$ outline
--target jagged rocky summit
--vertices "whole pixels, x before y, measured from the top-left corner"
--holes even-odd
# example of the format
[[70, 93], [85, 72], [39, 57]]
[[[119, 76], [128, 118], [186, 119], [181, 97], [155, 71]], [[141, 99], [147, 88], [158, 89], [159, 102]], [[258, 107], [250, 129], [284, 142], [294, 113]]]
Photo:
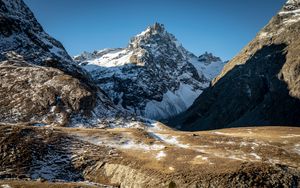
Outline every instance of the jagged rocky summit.
[[86, 52], [73, 58], [82, 66], [91, 73], [92, 77], [96, 80], [98, 85], [112, 98], [115, 104], [138, 115], [157, 120], [168, 118], [176, 115], [182, 112], [188, 108], [205, 88], [209, 86], [210, 81], [220, 72], [224, 64], [220, 58], [215, 57], [211, 54], [204, 54], [198, 57], [185, 49], [171, 33], [167, 32], [163, 24], [155, 23], [137, 36], [133, 37], [126, 48], [106, 49], [90, 53]]

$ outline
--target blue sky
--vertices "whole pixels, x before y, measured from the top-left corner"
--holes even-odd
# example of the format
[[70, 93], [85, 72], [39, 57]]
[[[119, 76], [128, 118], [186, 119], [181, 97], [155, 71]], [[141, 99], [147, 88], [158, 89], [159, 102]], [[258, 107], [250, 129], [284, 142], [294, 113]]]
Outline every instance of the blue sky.
[[63, 43], [70, 55], [76, 55], [84, 51], [91, 51], [99, 49], [117, 47], [125, 47], [128, 43], [131, 37], [143, 31], [148, 26], [156, 22], [163, 23], [168, 31], [176, 36], [186, 49], [198, 55], [207, 51], [211, 52], [225, 60], [229, 60], [235, 55], [249, 42], [253, 39], [257, 33], [277, 12], [282, 6], [286, 0], [150, 0], [42, 0], [24, 0], [34, 13], [37, 19], [48, 33]]

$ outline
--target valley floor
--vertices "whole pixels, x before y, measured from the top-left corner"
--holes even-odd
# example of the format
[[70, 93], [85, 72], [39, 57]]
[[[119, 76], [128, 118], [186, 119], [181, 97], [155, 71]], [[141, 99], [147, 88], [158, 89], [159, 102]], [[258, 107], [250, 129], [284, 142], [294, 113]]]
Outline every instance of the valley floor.
[[190, 132], [181, 132], [172, 130], [158, 123], [140, 128], [91, 129], [77, 128], [61, 128], [17, 126], [2, 126], [0, 133], [1, 143], [0, 148], [2, 153], [0, 175], [6, 181], [0, 181], [0, 186], [10, 185], [15, 188], [20, 180], [29, 180], [23, 187], [33, 187], [30, 185], [42, 185], [46, 187], [60, 187], [57, 183], [49, 183], [60, 181], [73, 182], [74, 186], [87, 181], [96, 183], [83, 185], [100, 187], [104, 185], [127, 187], [204, 187], [212, 186], [235, 187], [269, 186], [274, 187], [280, 186], [295, 187], [299, 186], [300, 176], [300, 128], [286, 127], [233, 128], [214, 131]]

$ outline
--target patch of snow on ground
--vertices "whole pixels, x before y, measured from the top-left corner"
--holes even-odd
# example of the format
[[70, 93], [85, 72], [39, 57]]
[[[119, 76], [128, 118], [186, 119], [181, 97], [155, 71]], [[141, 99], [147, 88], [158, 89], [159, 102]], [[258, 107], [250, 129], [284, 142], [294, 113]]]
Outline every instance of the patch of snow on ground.
[[269, 159], [269, 162], [273, 164], [280, 164], [280, 160], [274, 159]]
[[164, 151], [160, 151], [156, 156], [156, 157], [157, 160], [161, 160], [162, 158], [166, 157], [166, 153]]
[[296, 144], [294, 150], [299, 156], [300, 154], [300, 144]]
[[227, 158], [234, 160], [244, 161], [244, 159], [240, 158], [235, 155], [232, 155]]
[[165, 148], [166, 147], [160, 144], [155, 144], [149, 145], [142, 143], [138, 143], [132, 140], [111, 140], [106, 138], [100, 137], [87, 137], [83, 135], [78, 135], [80, 140], [86, 141], [92, 144], [96, 145], [100, 145], [109, 146], [113, 148], [123, 149], [128, 150], [140, 150], [147, 151], [156, 150], [160, 150]]
[[285, 136], [281, 136], [281, 138], [287, 138], [300, 137], [300, 135], [293, 134], [289, 134]]
[[201, 155], [197, 155], [196, 158], [201, 158], [203, 160], [208, 160], [208, 157], [204, 157]]
[[164, 134], [155, 133], [151, 133], [155, 135], [155, 139], [156, 138], [161, 141], [168, 143], [168, 144], [177, 146], [183, 148], [189, 148], [189, 145], [187, 144], [183, 144], [178, 141], [177, 136], [172, 136]]
[[251, 149], [254, 150], [256, 149], [254, 148], [260, 145], [254, 142], [244, 142], [244, 141], [240, 143], [240, 147], [242, 147], [247, 146], [245, 147], [250, 146], [251, 146]]
[[282, 11], [278, 14], [282, 15], [287, 14], [294, 14], [295, 15], [300, 14], [300, 9], [295, 9], [297, 10], [284, 11]]
[[261, 157], [255, 153], [250, 153], [250, 155], [255, 157], [256, 158], [254, 159], [261, 160]]
[[7, 184], [3, 184], [2, 186], [1, 184], [1, 188], [11, 188], [11, 186]]
[[233, 135], [233, 134], [221, 132], [216, 131], [211, 133], [219, 135], [225, 135], [229, 136]]
[[161, 124], [159, 122], [155, 121], [152, 120], [151, 125], [150, 123], [151, 127], [148, 129], [154, 130], [158, 130], [156, 131], [162, 130], [159, 124]]
[[220, 144], [224, 144], [231, 145], [235, 145], [236, 143], [237, 142], [229, 141], [216, 141], [213, 143]]
[[163, 96], [163, 100], [161, 101], [156, 101], [154, 100], [147, 103], [145, 109], [145, 117], [152, 119], [163, 119], [165, 118], [174, 116], [184, 111], [190, 107], [193, 103], [196, 98], [202, 93], [202, 90], [195, 90], [192, 86], [185, 84], [181, 84], [179, 88], [179, 89], [174, 92], [170, 91], [166, 92]]
[[146, 151], [155, 150], [160, 150], [164, 148], [166, 146], [155, 144], [149, 145], [133, 142], [135, 141], [129, 141], [125, 143], [120, 145], [121, 146], [116, 146], [114, 147], [118, 147], [122, 149], [127, 149], [142, 150]]

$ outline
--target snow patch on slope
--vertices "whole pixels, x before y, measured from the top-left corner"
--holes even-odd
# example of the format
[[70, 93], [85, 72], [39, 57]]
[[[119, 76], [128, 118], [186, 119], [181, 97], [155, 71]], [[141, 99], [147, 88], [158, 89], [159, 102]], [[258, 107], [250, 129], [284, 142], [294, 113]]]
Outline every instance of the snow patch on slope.
[[191, 106], [195, 99], [201, 94], [202, 90], [194, 90], [192, 86], [185, 84], [181, 84], [179, 88], [179, 89], [174, 92], [169, 91], [163, 95], [163, 100], [161, 101], [152, 101], [148, 102], [145, 108], [145, 117], [153, 119], [162, 118], [162, 119], [166, 118], [171, 117], [184, 111]]
[[84, 66], [83, 67], [89, 72], [97, 69], [101, 69], [101, 67], [115, 67], [120, 66], [131, 63], [130, 61], [130, 57], [132, 54], [132, 52], [130, 52], [125, 49], [117, 49], [113, 51], [104, 55], [103, 56], [92, 59], [90, 59], [86, 61], [88, 64]]
[[218, 61], [211, 62], [208, 64], [206, 64], [200, 61], [195, 57], [191, 57], [189, 60], [189, 61], [197, 70], [200, 77], [202, 75], [209, 80], [211, 80], [215, 78], [222, 70], [226, 62]]

